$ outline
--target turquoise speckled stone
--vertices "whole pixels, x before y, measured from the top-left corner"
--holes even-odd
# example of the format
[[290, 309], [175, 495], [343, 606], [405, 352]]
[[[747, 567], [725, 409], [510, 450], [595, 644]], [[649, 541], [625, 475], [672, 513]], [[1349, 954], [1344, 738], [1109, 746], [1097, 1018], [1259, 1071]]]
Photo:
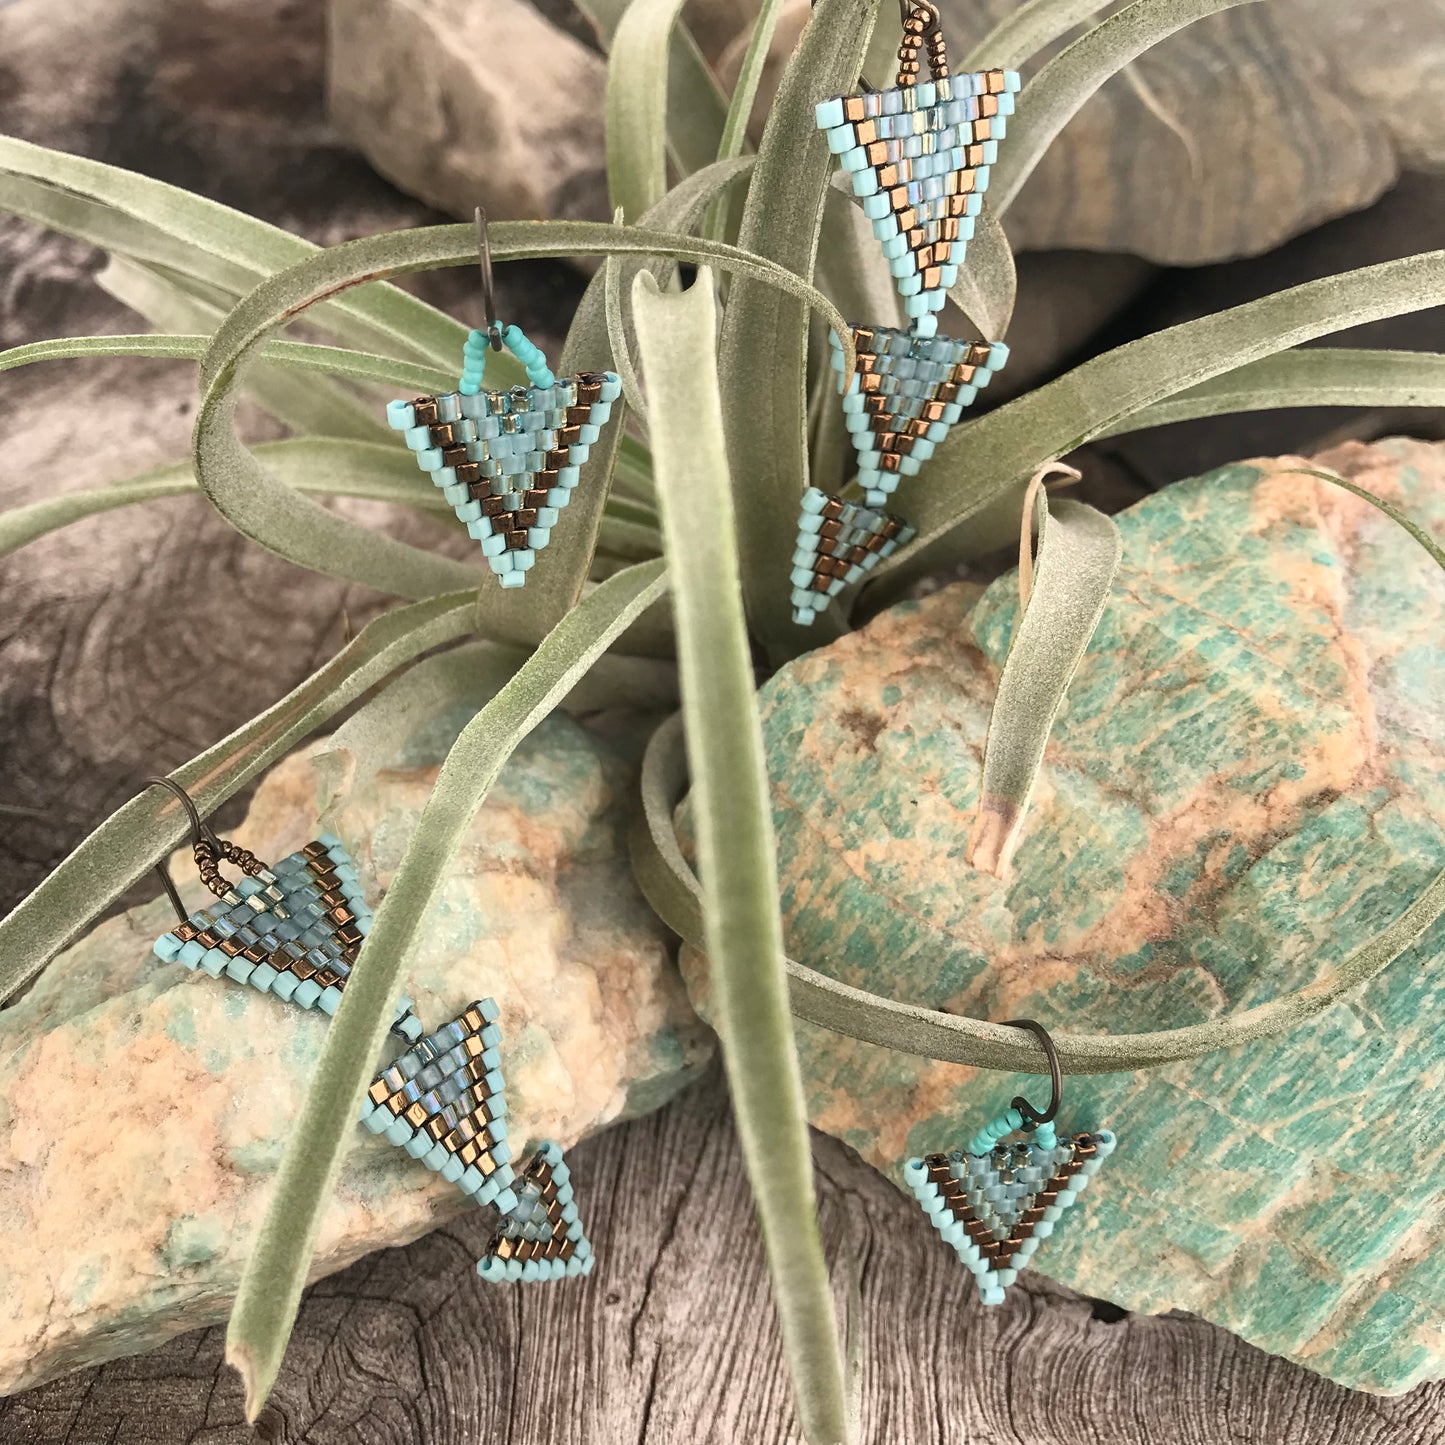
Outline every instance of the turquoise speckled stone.
[[[787, 666], [761, 690], [788, 949], [796, 960], [883, 996], [987, 1018], [1034, 1017], [1055, 1031], [1128, 1033], [1197, 1023], [1309, 984], [1399, 915], [1445, 863], [1445, 579], [1416, 543], [1368, 504], [1279, 461], [1229, 467], [1164, 490], [1119, 517], [1124, 555], [1108, 606], [1055, 725], [1011, 875], [1003, 881], [965, 866], [991, 702], [1018, 613], [1017, 579], [1006, 575], [984, 592], [962, 583], [887, 611], [866, 628]], [[1067, 1078], [1061, 1116], [1073, 1130], [1109, 1126], [1121, 1141], [1114, 1158], [1032, 1267], [1134, 1311], [1189, 1310], [1351, 1387], [1394, 1393], [1445, 1373], [1445, 1241], [1439, 1204], [1445, 1161], [1439, 1018], [1445, 1005], [1445, 925], [1440, 924], [1369, 984], [1290, 1034], [1144, 1072]], [[1017, 1093], [1034, 1098], [1040, 1081], [918, 1059], [798, 1023], [801, 1064], [813, 1119], [897, 1180], [908, 1158], [954, 1148]], [[1402, 441], [1340, 448], [1321, 459], [1445, 539], [1445, 446]]]

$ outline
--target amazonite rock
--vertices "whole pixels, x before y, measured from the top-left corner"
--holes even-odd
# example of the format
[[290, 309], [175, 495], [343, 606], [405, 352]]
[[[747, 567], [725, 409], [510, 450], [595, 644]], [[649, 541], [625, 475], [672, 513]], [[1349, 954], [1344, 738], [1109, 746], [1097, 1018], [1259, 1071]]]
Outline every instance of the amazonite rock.
[[[1233, 466], [1158, 494], [1119, 518], [1125, 551], [1110, 603], [1054, 729], [1012, 875], [1003, 882], [966, 865], [989, 710], [1019, 605], [1013, 573], [986, 590], [959, 585], [889, 611], [865, 629], [787, 667], [762, 690], [789, 954], [837, 979], [893, 998], [992, 1020], [1034, 1016], [1055, 1031], [1126, 1033], [1196, 1023], [1308, 984], [1402, 912], [1445, 862], [1445, 579], [1417, 544], [1364, 501], [1293, 472], [1288, 459]], [[1349, 1386], [1392, 1393], [1445, 1372], [1445, 1256], [1440, 1205], [1445, 1179], [1444, 929], [1438, 926], [1372, 983], [1293, 1034], [1149, 1072], [1069, 1079], [1060, 1128], [1114, 1130], [1119, 1148], [1031, 1265], [1076, 1289], [1138, 1311], [1190, 1310]], [[1044, 1103], [1047, 1081], [947, 1065], [858, 1043], [800, 1022], [798, 1034], [811, 1118], [897, 1181], [909, 1156], [961, 1147], [1019, 1091]], [[1322, 459], [1445, 537], [1445, 447], [1402, 441], [1342, 448]], [[1001, 1309], [1031, 1309], [1016, 1293]]]
[[[151, 942], [174, 921], [164, 898], [106, 922], [49, 966], [23, 1000], [0, 1014], [0, 1284], [0, 1392], [16, 1391], [69, 1369], [148, 1349], [180, 1331], [224, 1320], [326, 1027], [324, 1017], [151, 957]], [[523, 743], [470, 827], [427, 923], [408, 991], [427, 1027], [437, 1027], [476, 997], [494, 996], [500, 1008], [511, 1139], [520, 1154], [542, 1137], [568, 1145], [612, 1122], [656, 1108], [692, 1078], [711, 1054], [711, 1035], [693, 1014], [670, 959], [668, 940], [632, 883], [625, 841], [626, 802], [636, 790], [634, 767], [590, 732], [558, 714]], [[391, 744], [360, 715], [335, 737], [285, 761], [262, 782], [247, 819], [229, 834], [262, 857], [277, 860], [328, 826], [345, 841], [373, 902], [390, 886], [446, 750], [472, 709], [429, 709], [422, 693]], [[394, 1147], [357, 1127], [317, 1245], [315, 1277], [339, 1270], [369, 1251], [410, 1240], [477, 1205]], [[187, 853], [172, 866], [188, 906], [204, 898]], [[584, 1221], [597, 1188], [582, 1172], [574, 1178]]]

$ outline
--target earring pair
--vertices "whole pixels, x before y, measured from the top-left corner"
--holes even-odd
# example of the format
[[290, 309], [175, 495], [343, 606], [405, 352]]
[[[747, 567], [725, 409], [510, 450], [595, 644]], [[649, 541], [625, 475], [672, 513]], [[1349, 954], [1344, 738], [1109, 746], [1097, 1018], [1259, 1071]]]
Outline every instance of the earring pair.
[[[926, 0], [900, 0], [903, 35], [894, 87], [827, 99], [817, 106], [815, 118], [871, 221], [910, 321], [909, 328], [851, 325], [856, 362], [851, 376], [843, 380], [843, 347], [833, 336], [833, 365], [842, 382], [844, 419], [857, 457], [861, 504], [821, 494], [838, 509], [839, 532], [815, 542], [817, 505], [811, 489], [805, 494], [792, 574], [794, 620], [806, 626], [844, 586], [859, 581], [881, 558], [914, 535], [908, 522], [883, 510], [901, 478], [914, 475], [1009, 356], [1005, 344], [937, 335], [937, 318], [963, 261], [1020, 81], [1013, 71], [988, 70], [951, 76], [937, 8]], [[925, 53], [931, 78], [920, 79]]]
[[[410, 998], [401, 998], [390, 1028], [404, 1049], [373, 1078], [358, 1121], [452, 1183], [477, 1204], [496, 1208], [499, 1222], [477, 1271], [487, 1281], [549, 1279], [592, 1272], [593, 1257], [576, 1205], [569, 1173], [559, 1146], [545, 1140], [518, 1177], [511, 1164], [498, 1006], [491, 998], [476, 1001], [434, 1032], [426, 1032]], [[272, 867], [213, 832], [183, 788], [167, 777], [146, 780], [175, 794], [187, 812], [198, 873], [217, 901], [187, 914], [164, 862], [156, 868], [180, 921], [154, 944], [155, 956], [328, 1015], [334, 1014], [372, 920], [352, 859], [339, 838], [325, 832]], [[243, 875], [233, 884], [220, 873], [220, 861], [234, 864]]]

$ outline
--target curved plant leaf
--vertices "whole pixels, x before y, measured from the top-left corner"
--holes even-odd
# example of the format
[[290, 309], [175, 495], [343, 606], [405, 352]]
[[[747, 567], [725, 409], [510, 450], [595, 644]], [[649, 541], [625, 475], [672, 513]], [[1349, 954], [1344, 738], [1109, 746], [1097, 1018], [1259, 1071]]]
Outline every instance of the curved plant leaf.
[[[423, 393], [445, 390], [456, 382], [453, 374], [419, 363], [400, 361], [363, 352], [307, 343], [276, 341], [264, 343], [258, 355], [268, 362], [315, 371], [355, 381], [413, 390]], [[199, 361], [211, 343], [211, 334], [150, 334], [59, 338], [20, 345], [0, 352], [0, 372], [42, 361], [102, 357], [146, 357]]]
[[1091, 29], [1043, 67], [1029, 83], [993, 170], [988, 195], [995, 216], [1002, 217], [1052, 141], [1085, 103], [1108, 79], [1155, 45], [1195, 21], [1252, 0], [1136, 0]]
[[[420, 654], [473, 631], [477, 621], [477, 592], [469, 590], [402, 607], [373, 620], [331, 661], [270, 708], [171, 774], [192, 796], [204, 817], [367, 689]], [[94, 831], [24, 900], [0, 923], [0, 999], [8, 998], [187, 835], [187, 823], [176, 798], [153, 787], [122, 806]]]
[[605, 99], [606, 154], [610, 205], [626, 220], [636, 221], [666, 194], [668, 78], [672, 34], [684, 0], [630, 0], [611, 38]]
[[1002, 340], [1006, 335], [1016, 302], [1017, 278], [1014, 256], [1006, 235], [991, 206], [985, 201], [977, 218], [974, 237], [968, 244], [966, 260], [953, 287], [948, 290], [949, 299], [962, 310], [984, 340]]
[[1112, 0], [1027, 0], [1024, 4], [1001, 20], [979, 44], [971, 50], [960, 68], [965, 71], [992, 68], [1017, 69], [1030, 58], [1109, 5]]
[[1121, 536], [1113, 520], [1087, 505], [1065, 499], [1053, 503], [1041, 488], [1037, 497], [1038, 556], [1036, 577], [1022, 606], [997, 689], [987, 736], [978, 811], [966, 858], [973, 867], [1004, 877], [1015, 849], [1050, 732], [1069, 685], [1102, 616], [1121, 555]]
[[[262, 283], [229, 314], [201, 365], [202, 400], [192, 441], [198, 481], [217, 507], [244, 535], [296, 563], [405, 596], [425, 595], [457, 585], [472, 569], [378, 534], [323, 509], [272, 478], [237, 437], [233, 424], [237, 385], [244, 364], [271, 329], [302, 314], [308, 306], [361, 282], [466, 261], [476, 243], [470, 226], [450, 225], [379, 235], [347, 243], [314, 256]], [[626, 255], [709, 261], [760, 278], [814, 305], [844, 334], [844, 322], [828, 299], [781, 267], [725, 245], [677, 235], [582, 222], [504, 223], [490, 227], [492, 256], [500, 260], [523, 256]], [[559, 528], [546, 560], [526, 588], [502, 593], [489, 603], [489, 616], [499, 639], [532, 642], [573, 604], [587, 572], [607, 487], [594, 463], [611, 459], [600, 447], [569, 510], [567, 527]], [[620, 423], [609, 430], [615, 449]]]
[[[731, 285], [721, 333], [720, 369], [730, 471], [747, 482], [749, 501], [745, 530], [739, 537], [744, 593], [753, 633], [779, 656], [800, 645], [789, 602], [789, 575], [799, 497], [807, 484], [807, 329], [804, 309], [796, 299], [739, 274]], [[780, 83], [757, 155], [740, 226], [739, 245], [804, 277], [812, 277], [833, 157], [815, 123], [815, 106], [825, 96], [854, 92], [876, 12], [876, 0], [820, 0]]]
[[227, 1359], [243, 1375], [249, 1419], [254, 1420], [275, 1380], [307, 1275], [320, 1222], [366, 1086], [378, 1061], [400, 988], [415, 953], [419, 930], [441, 887], [446, 867], [501, 769], [524, 736], [549, 714], [627, 626], [665, 593], [666, 575], [661, 560], [630, 569], [601, 585], [572, 610], [461, 733], [445, 761], [392, 884], [376, 914], [322, 1048], [240, 1284], [227, 1335]]
[[1338, 406], [1384, 408], [1445, 407], [1445, 354], [1386, 350], [1313, 347], [1295, 349], [1248, 364], [1138, 411], [1098, 435], [1107, 437], [1201, 417], [1292, 407]]
[[[1071, 1073], [1130, 1071], [1196, 1057], [1296, 1028], [1369, 980], [1413, 946], [1445, 912], [1445, 873], [1443, 869], [1392, 923], [1357, 947], [1342, 963], [1292, 994], [1194, 1025], [1155, 1032], [1098, 1036], [1063, 1033], [1052, 1036], [1064, 1071]], [[1031, 1035], [1006, 1026], [904, 1004], [859, 990], [790, 960], [787, 965], [792, 1012], [800, 1018], [848, 1037], [919, 1056], [1010, 1072], [1044, 1073], [1048, 1067]], [[699, 948], [705, 946], [700, 886], [677, 845], [672, 816], [688, 780], [680, 729], [675, 724], [658, 729], [647, 750], [642, 775], [642, 810], [634, 822], [630, 842], [635, 876], [654, 910], [675, 932]], [[1341, 487], [1366, 500], [1408, 532], [1444, 571], [1445, 551], [1429, 533], [1389, 503], [1334, 473], [1303, 467], [1299, 472]]]
[[[685, 176], [705, 167], [717, 154], [728, 102], [686, 26], [680, 22], [671, 27], [671, 43], [666, 75], [666, 137], [668, 150], [678, 171]], [[578, 0], [578, 6], [594, 26], [603, 48], [611, 51], [615, 44], [617, 31], [633, 0]]]
[[787, 1001], [772, 821], [746, 625], [739, 590], [731, 489], [716, 379], [715, 295], [710, 272], [702, 269], [694, 286], [682, 294], [663, 294], [651, 276], [638, 276], [634, 296], [637, 330], [651, 408], [651, 436], [667, 556], [673, 559], [673, 604], [705, 903], [704, 931], [734, 1112], [761, 1225], [804, 1435], [812, 1442], [844, 1441], [848, 1428], [842, 1361], [816, 1216], [805, 1102]]
[[1004, 540], [1018, 525], [1016, 491], [1039, 466], [1113, 430], [1137, 413], [1213, 378], [1334, 331], [1445, 303], [1445, 250], [1379, 264], [1315, 281], [1158, 332], [1091, 359], [1063, 376], [990, 413], [956, 427], [938, 449], [920, 486], [910, 487], [901, 509], [918, 526], [920, 543], [882, 563], [874, 575], [886, 575], [889, 595], [914, 577], [942, 569]]
[[[304, 437], [259, 444], [255, 453], [285, 484], [305, 492], [398, 503], [442, 515], [451, 510], [432, 486], [418, 486], [414, 465], [393, 446], [346, 440]], [[60, 494], [0, 513], [0, 557], [82, 519], [133, 504], [199, 492], [190, 462], [158, 468], [103, 488]], [[486, 574], [477, 567], [475, 581], [480, 586]]]

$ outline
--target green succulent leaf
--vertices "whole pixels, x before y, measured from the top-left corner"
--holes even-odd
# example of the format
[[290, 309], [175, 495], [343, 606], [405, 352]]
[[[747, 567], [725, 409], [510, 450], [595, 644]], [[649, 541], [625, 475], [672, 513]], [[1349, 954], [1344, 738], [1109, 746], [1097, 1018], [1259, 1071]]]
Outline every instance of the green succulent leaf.
[[[397, 609], [369, 623], [335, 658], [266, 711], [171, 774], [193, 798], [204, 817], [362, 693], [417, 656], [473, 631], [477, 621], [477, 593], [471, 589]], [[0, 924], [0, 999], [9, 998], [132, 885], [179, 844], [188, 828], [176, 798], [154, 787], [125, 804], [87, 838]]]
[[567, 616], [461, 732], [446, 759], [393, 882], [377, 912], [330, 1027], [270, 1195], [267, 1210], [241, 1280], [227, 1335], [227, 1359], [243, 1375], [248, 1417], [254, 1420], [276, 1377], [310, 1266], [320, 1222], [366, 1086], [374, 1072], [401, 987], [416, 951], [420, 929], [441, 888], [447, 866], [499, 773], [521, 740], [554, 709], [623, 631], [666, 591], [666, 575], [661, 560], [627, 570], [598, 587]]
[[[670, 26], [671, 39], [666, 74], [666, 147], [678, 171], [685, 176], [705, 167], [717, 155], [727, 112], [727, 100], [684, 22]], [[578, 0], [579, 7], [592, 23], [605, 50], [614, 51], [621, 23], [634, 6], [634, 0]], [[611, 153], [611, 127], [609, 122], [608, 148]]]
[[[0, 135], [0, 206], [136, 259], [166, 265], [241, 294], [257, 281], [318, 253], [318, 247], [279, 228], [164, 182], [88, 159]], [[371, 348], [384, 344], [413, 359], [446, 366], [455, 365], [466, 336], [466, 327], [395, 286], [377, 285], [339, 298], [312, 318], [341, 338]], [[509, 384], [525, 379], [522, 370], [509, 355], [496, 363]], [[7, 184], [10, 179], [35, 183], [13, 198]], [[42, 203], [46, 214], [20, 208]], [[72, 228], [68, 220], [87, 227], [88, 233]]]
[[611, 38], [605, 101], [607, 170], [611, 206], [622, 213], [622, 219], [636, 221], [667, 192], [667, 142], [668, 80], [671, 40], [684, 0], [630, 0]]
[[1024, 4], [1004, 17], [965, 58], [961, 68], [966, 71], [990, 68], [1017, 69], [1025, 62], [1109, 5], [1112, 0], [1028, 0]]
[[881, 564], [875, 575], [886, 576], [886, 594], [900, 589], [912, 578], [945, 568], [1002, 542], [1018, 526], [1017, 491], [1038, 467], [1096, 437], [1120, 431], [1129, 417], [1220, 376], [1335, 331], [1445, 303], [1445, 250], [1383, 263], [1319, 280], [1149, 335], [1089, 360], [1063, 376], [990, 413], [955, 428], [937, 450], [921, 486], [910, 486], [899, 507], [919, 528], [919, 544]]
[[1106, 437], [1201, 417], [1292, 407], [1338, 406], [1384, 408], [1445, 407], [1445, 354], [1383, 350], [1314, 347], [1293, 349], [1238, 368], [1136, 412], [1098, 435]]
[[[750, 505], [739, 543], [745, 597], [752, 631], [779, 656], [799, 646], [798, 629], [791, 624], [788, 581], [799, 497], [808, 480], [806, 314], [798, 299], [738, 274], [731, 285], [721, 333], [720, 371], [730, 470], [748, 483]], [[833, 159], [816, 124], [815, 107], [823, 97], [854, 92], [876, 12], [876, 0], [820, 0], [780, 83], [758, 151], [740, 226], [739, 246], [804, 278], [812, 277]]]
[[[451, 511], [431, 484], [418, 484], [421, 479], [409, 455], [390, 445], [308, 436], [257, 445], [255, 454], [286, 485], [303, 492], [403, 504], [439, 515]], [[170, 497], [199, 493], [190, 462], [161, 467], [101, 488], [52, 496], [0, 513], [0, 557], [80, 520], [127, 506]], [[480, 587], [486, 575], [478, 566], [473, 584]]]
[[1042, 68], [1024, 91], [993, 170], [988, 195], [994, 215], [1003, 217], [1022, 186], [1059, 132], [1101, 86], [1135, 59], [1176, 32], [1205, 17], [1253, 0], [1136, 0], [1088, 31]]
[[673, 603], [704, 896], [704, 932], [717, 1004], [716, 1014], [740, 1137], [760, 1221], [805, 1438], [812, 1442], [842, 1442], [848, 1431], [843, 1368], [816, 1216], [805, 1103], [787, 1001], [771, 813], [746, 626], [739, 588], [732, 496], [716, 377], [716, 308], [711, 273], [703, 268], [694, 286], [682, 294], [664, 294], [649, 275], [638, 276], [633, 303], [650, 404], [650, 429], [667, 556], [679, 562], [673, 570]]
[[1123, 547], [1114, 521], [1090, 506], [1066, 499], [1052, 501], [1041, 488], [1037, 496], [1037, 571], [1017, 622], [998, 686], [987, 735], [978, 810], [967, 856], [971, 866], [1004, 877], [1018, 842], [1047, 741], [1069, 685], [1104, 612]]

